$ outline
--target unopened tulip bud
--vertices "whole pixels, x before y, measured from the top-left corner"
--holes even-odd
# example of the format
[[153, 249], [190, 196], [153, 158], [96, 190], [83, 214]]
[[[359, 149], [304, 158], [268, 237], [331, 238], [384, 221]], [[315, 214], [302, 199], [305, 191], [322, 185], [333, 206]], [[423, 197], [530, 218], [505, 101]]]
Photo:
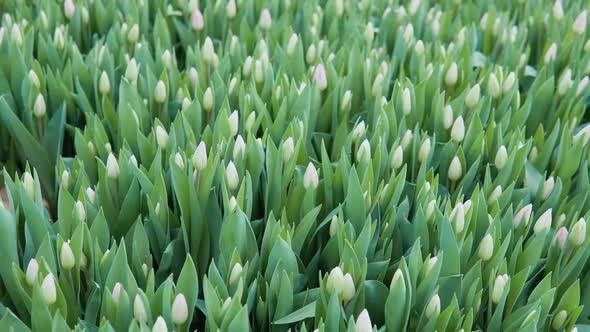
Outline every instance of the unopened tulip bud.
[[553, 15], [553, 16], [557, 21], [561, 21], [563, 19], [564, 15], [563, 8], [561, 2], [561, 0], [556, 0], [552, 9]]
[[181, 169], [184, 169], [184, 160], [182, 156], [178, 151], [175, 155], [175, 162], [177, 166]]
[[162, 55], [161, 60], [162, 58], [162, 62], [164, 65], [164, 67], [169, 68], [171, 64], [172, 59], [171, 58], [171, 54], [169, 50], [165, 50]]
[[585, 90], [589, 83], [589, 77], [587, 76], [585, 76], [578, 84], [576, 91], [576, 96], [578, 96]]
[[[29, 79], [34, 87], [39, 88], [40, 88], [40, 82], [38, 77], [35, 71], [34, 70], [30, 70], [28, 74]], [[0, 42], [1, 44], [1, 40], [0, 38]]]
[[134, 57], [129, 61], [125, 74], [125, 76], [129, 82], [133, 82], [137, 80], [139, 72], [139, 67]]
[[205, 143], [202, 140], [197, 147], [191, 159], [193, 167], [197, 170], [202, 170], [206, 167], [207, 163], [207, 152]]
[[117, 178], [119, 174], [119, 168], [117, 160], [112, 153], [109, 153], [109, 155], [107, 159], [107, 174], [109, 178]]
[[188, 307], [185, 296], [180, 292], [175, 298], [171, 309], [172, 313], [172, 320], [176, 325], [180, 325], [184, 324], [187, 320], [188, 316]]
[[[75, 263], [75, 260], [73, 252], [68, 242], [64, 242], [62, 245], [60, 253], [60, 257], [61, 265], [64, 270], [70, 270], [74, 267]], [[76, 208], [77, 210], [77, 205]]]
[[236, 135], [238, 131], [239, 121], [239, 116], [237, 111], [234, 111], [230, 114], [229, 119], [229, 124], [231, 136], [235, 136]]
[[404, 30], [403, 37], [405, 43], [408, 44], [412, 42], [414, 38], [414, 29], [412, 24], [410, 22], [405, 28]]
[[341, 108], [340, 106], [341, 111], [347, 110], [350, 106], [352, 98], [352, 93], [350, 90], [346, 90], [343, 95], [341, 103]]
[[500, 86], [496, 76], [494, 73], [491, 73], [488, 80], [488, 92], [493, 98], [497, 98], [500, 94]]
[[152, 332], [168, 332], [167, 326], [165, 321], [162, 316], [158, 316], [152, 328]]
[[139, 40], [139, 36], [140, 32], [138, 24], [134, 24], [129, 31], [127, 35], [127, 39], [130, 43], [134, 44], [135, 43]]
[[145, 307], [145, 306], [141, 297], [138, 293], [135, 297], [133, 305], [134, 317], [137, 321], [141, 322], [145, 322], [147, 319], [147, 313]]
[[226, 6], [226, 14], [227, 18], [231, 20], [232, 19], [236, 16], [237, 8], [235, 0], [229, 0], [228, 4]]
[[420, 147], [418, 155], [418, 159], [421, 163], [425, 161], [428, 157], [431, 151], [431, 142], [429, 138], [426, 138]]
[[512, 88], [516, 80], [516, 76], [514, 72], [510, 72], [508, 76], [506, 78], [503, 84], [503, 93], [505, 94], [509, 92]]
[[204, 27], [204, 22], [202, 12], [197, 8], [192, 11], [191, 18], [191, 26], [193, 30], [197, 31], [201, 31]]
[[364, 121], [360, 121], [355, 127], [352, 132], [352, 140], [355, 141], [364, 136], [366, 132], [366, 128], [365, 123]]
[[465, 214], [464, 205], [461, 203], [457, 203], [455, 207], [451, 213], [451, 220], [454, 224], [455, 231], [457, 234], [461, 233], [464, 228], [465, 220]]
[[371, 332], [374, 330], [373, 329], [369, 314], [367, 310], [368, 309], [363, 309], [357, 318], [355, 324], [355, 332]]
[[334, 293], [338, 294], [341, 293], [344, 281], [344, 276], [342, 271], [340, 267], [338, 266], [337, 266], [331, 270], [328, 276], [326, 284], [327, 289], [330, 293]]
[[196, 87], [198, 84], [199, 79], [198, 77], [198, 73], [196, 69], [197, 68], [191, 67], [189, 71], [189, 79], [193, 87]]
[[[22, 38], [22, 34], [18, 24], [14, 24], [12, 25], [11, 34], [11, 39], [17, 46], [21, 47], [23, 42]], [[60, 32], [62, 31], [58, 29]]]
[[209, 65], [214, 63], [214, 59], [215, 53], [213, 45], [212, 40], [207, 36], [201, 50], [204, 61]]
[[375, 29], [372, 23], [372, 22], [369, 21], [365, 28], [364, 35], [365, 41], [367, 41], [370, 45], [373, 41], [374, 37]]
[[440, 298], [438, 294], [435, 294], [431, 299], [428, 304], [426, 308], [425, 314], [428, 319], [434, 318], [438, 316], [440, 314], [441, 306], [440, 302]]
[[580, 35], [584, 33], [586, 29], [587, 14], [587, 10], [584, 10], [577, 16], [573, 24], [573, 30], [575, 34]]
[[560, 310], [554, 317], [552, 323], [552, 325], [551, 325], [554, 330], [560, 330], [561, 328], [564, 324], [567, 318], [567, 311], [565, 310]]
[[434, 213], [434, 211], [436, 207], [436, 199], [435, 201], [434, 199], [430, 201], [426, 207], [425, 213], [425, 217], [428, 222], [432, 217]]
[[570, 240], [572, 244], [576, 247], [578, 247], [584, 243], [586, 235], [586, 223], [584, 218], [580, 218], [573, 227], [570, 234]]
[[118, 282], [114, 285], [112, 292], [111, 293], [112, 298], [115, 303], [119, 303], [120, 298], [122, 289], [122, 284]]
[[371, 149], [369, 141], [366, 138], [361, 144], [357, 152], [358, 161], [359, 160], [366, 162], [370, 160], [371, 156]]
[[26, 275], [26, 280], [28, 285], [32, 286], [35, 282], [37, 279], [38, 274], [39, 270], [39, 265], [36, 259], [32, 258], [29, 262], [27, 266]]
[[226, 174], [228, 186], [231, 192], [238, 188], [239, 182], [239, 178], [236, 167], [235, 166], [233, 162], [234, 161], [230, 161], [226, 168]]
[[269, 10], [265, 8], [266, 9], [263, 9], [260, 16], [259, 23], [260, 28], [264, 30], [268, 30], [271, 26], [272, 22], [271, 16]]
[[165, 150], [167, 146], [169, 136], [165, 129], [161, 126], [157, 125], [159, 126], [156, 126], [156, 141], [159, 147], [163, 150]]
[[342, 299], [345, 303], [349, 301], [354, 297], [356, 290], [352, 276], [348, 273], [346, 274], [345, 274], [343, 278], [342, 293]]
[[56, 302], [57, 296], [57, 292], [55, 282], [53, 275], [53, 274], [49, 273], [44, 279], [42, 283], [41, 289], [44, 302], [49, 305], [50, 305]]
[[568, 68], [567, 68], [562, 75], [558, 83], [557, 91], [559, 96], [564, 96], [568, 91], [572, 85], [572, 70]]
[[508, 279], [508, 277], [504, 275], [498, 275], [493, 285], [492, 294], [492, 300], [494, 304], [498, 304], [500, 301], [504, 292]]
[[480, 243], [478, 253], [479, 258], [483, 261], [488, 261], [492, 256], [494, 247], [492, 235], [488, 233], [488, 234], [484, 236], [484, 237]]
[[534, 233], [536, 234], [547, 231], [550, 229], [552, 222], [552, 209], [550, 208], [541, 215], [536, 222], [534, 226]]
[[209, 112], [213, 109], [214, 103], [213, 95], [212, 91], [210, 87], [208, 87], [203, 96], [203, 107], [205, 110], [205, 111]]
[[46, 113], [46, 107], [45, 100], [42, 94], [38, 94], [35, 101], [34, 106], [33, 112], [37, 118], [42, 118]]
[[256, 120], [256, 114], [253, 110], [248, 116], [247, 120], [246, 118], [245, 128], [246, 132], [250, 132], [251, 131]]
[[287, 55], [292, 56], [293, 54], [298, 41], [298, 37], [297, 34], [293, 33], [290, 38], [287, 47]]
[[519, 226], [522, 221], [524, 221], [524, 224], [527, 225], [530, 219], [532, 211], [532, 204], [528, 204], [519, 210], [516, 214], [514, 218], [513, 223], [515, 228]]
[[414, 49], [417, 55], [420, 56], [423, 54], [424, 54], [424, 50], [425, 50], [423, 41], [422, 40], [418, 40], [415, 45]]
[[315, 69], [314, 73], [313, 78], [317, 85], [321, 92], [327, 88], [328, 83], [325, 71], [324, 66], [323, 64], [318, 64]]
[[307, 167], [304, 175], [303, 184], [305, 189], [309, 189], [311, 186], [311, 189], [315, 189], [317, 188], [319, 184], [319, 180], [317, 171], [314, 165], [310, 162]]
[[552, 43], [546, 52], [544, 58], [544, 63], [547, 64], [548, 64], [554, 60], [555, 60], [557, 53], [557, 47], [556, 43]]
[[472, 108], [476, 106], [478, 104], [480, 97], [480, 88], [479, 84], [475, 84], [470, 90], [467, 95], [465, 101], [465, 103], [468, 108]]
[[459, 143], [463, 141], [465, 134], [465, 128], [464, 121], [462, 116], [458, 116], [454, 122], [451, 131], [451, 139], [456, 142]]
[[403, 162], [403, 150], [402, 146], [398, 146], [394, 151], [392, 155], [391, 161], [391, 165], [394, 170], [396, 170], [400, 168]]
[[29, 173], [28, 171], [24, 173], [23, 178], [23, 186], [25, 190], [32, 199], [34, 199], [35, 195], [35, 183], [33, 178], [30, 172]]
[[445, 76], [445, 84], [448, 86], [453, 86], [456, 84], [458, 77], [458, 69], [457, 64], [453, 62], [450, 66]]
[[154, 92], [154, 98], [157, 103], [161, 104], [165, 102], [167, 95], [166, 87], [163, 81], [159, 80], [156, 85]]
[[[372, 86], [371, 92], [373, 96], [375, 96], [382, 91], [383, 87], [383, 85], [384, 77], [382, 73], [378, 73], [376, 76]], [[403, 104], [403, 99], [402, 102]]]
[[229, 282], [230, 284], [234, 284], [238, 279], [243, 269], [242, 265], [240, 263], [236, 263], [233, 267], [230, 274]]
[[450, 129], [453, 124], [453, 110], [451, 106], [452, 105], [446, 105], [443, 109], [442, 120], [443, 118], [443, 127], [446, 129]]
[[105, 71], [103, 71], [100, 78], [99, 83], [99, 92], [103, 95], [105, 95], [109, 93], [111, 88], [109, 77]]
[[283, 162], [286, 163], [291, 160], [292, 157], [294, 153], [294, 142], [292, 137], [288, 137], [283, 144], [283, 148], [282, 152]]
[[246, 145], [241, 135], [238, 135], [235, 142], [233, 150], [233, 157], [234, 159], [238, 159], [238, 157], [243, 158], [241, 159], [245, 158], [246, 146]]
[[307, 52], [306, 53], [306, 61], [308, 65], [313, 63], [315, 59], [316, 52], [316, 48], [314, 44], [311, 44], [308, 48]]
[[75, 204], [74, 215], [78, 221], [85, 221], [86, 219], [86, 212], [84, 206], [82, 202], [78, 200]]
[[338, 217], [335, 215], [334, 215], [331, 220], [329, 228], [329, 233], [330, 237], [334, 236], [336, 233], [338, 229], [339, 223]]
[[244, 59], [243, 70], [243, 75], [247, 77], [248, 76], [249, 76], [251, 72], [252, 62], [253, 60], [251, 56], [247, 56], [245, 60]]
[[504, 145], [502, 145], [498, 150], [496, 154], [495, 160], [494, 162], [497, 169], [500, 170], [504, 168], [506, 166], [507, 162], [507, 158], [508, 156], [507, 151]]
[[543, 200], [547, 200], [551, 194], [554, 188], [555, 182], [554, 177], [552, 176], [550, 176], [544, 183], [542, 187], [541, 199]]
[[461, 178], [462, 174], [462, 166], [460, 161], [458, 157], [456, 155], [452, 160], [449, 167], [448, 172], [448, 178], [452, 181], [456, 181]]
[[234, 213], [238, 205], [236, 198], [233, 196], [232, 196], [229, 201], [229, 208], [230, 212]]
[[411, 96], [409, 88], [405, 88], [402, 93], [402, 108], [403, 112], [405, 115], [409, 115], [411, 111], [412, 105], [411, 100]]

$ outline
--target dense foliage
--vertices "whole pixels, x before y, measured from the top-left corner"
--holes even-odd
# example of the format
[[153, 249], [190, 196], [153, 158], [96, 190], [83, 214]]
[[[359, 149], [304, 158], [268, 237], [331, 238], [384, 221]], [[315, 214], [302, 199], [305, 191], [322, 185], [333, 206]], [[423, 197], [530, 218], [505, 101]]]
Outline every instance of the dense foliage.
[[249, 331], [517, 331], [590, 330], [590, 243], [585, 220], [590, 215], [589, 129], [588, 121], [590, 58], [586, 1], [508, 1], [262, 0], [17, 0], [0, 2], [0, 161], [5, 207], [0, 204], [0, 330], [5, 331]]

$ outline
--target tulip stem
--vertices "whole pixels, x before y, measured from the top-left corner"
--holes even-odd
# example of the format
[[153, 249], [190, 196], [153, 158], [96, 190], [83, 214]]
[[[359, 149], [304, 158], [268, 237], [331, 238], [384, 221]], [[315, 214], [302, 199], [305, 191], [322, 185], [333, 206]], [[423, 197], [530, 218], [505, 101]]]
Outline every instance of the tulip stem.
[[37, 128], [39, 136], [39, 140], [41, 141], [43, 137], [43, 129], [42, 120], [41, 118], [37, 118]]

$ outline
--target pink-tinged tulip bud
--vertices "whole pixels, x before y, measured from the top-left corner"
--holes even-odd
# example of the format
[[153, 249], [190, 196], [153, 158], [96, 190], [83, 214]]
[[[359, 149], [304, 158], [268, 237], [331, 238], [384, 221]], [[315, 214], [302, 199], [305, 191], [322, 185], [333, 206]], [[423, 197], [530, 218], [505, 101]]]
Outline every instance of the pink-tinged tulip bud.
[[573, 30], [575, 34], [580, 35], [584, 33], [586, 29], [587, 14], [587, 10], [584, 10], [577, 16], [573, 24]]
[[64, 3], [64, 13], [67, 18], [70, 19], [74, 16], [76, 8], [74, 3], [73, 0], [65, 0]]
[[195, 9], [192, 13], [191, 18], [191, 25], [193, 30], [198, 31], [202, 31], [204, 27], [204, 21], [203, 16], [200, 10], [199, 9]]
[[53, 274], [49, 273], [44, 279], [42, 283], [41, 289], [43, 298], [46, 304], [50, 305], [56, 302], [57, 296], [57, 292], [55, 282], [53, 275]]
[[550, 229], [552, 221], [552, 209], [549, 209], [543, 213], [539, 218], [534, 226], [534, 233], [537, 234], [539, 233], [548, 231]]
[[310, 161], [304, 175], [303, 184], [306, 189], [313, 188], [311, 189], [315, 189], [318, 187], [319, 181], [318, 174], [316, 169], [314, 165]]
[[544, 58], [544, 63], [547, 64], [548, 64], [554, 60], [555, 60], [557, 53], [557, 47], [556, 43], [552, 43], [546, 52]]
[[180, 292], [175, 298], [171, 310], [172, 316], [172, 320], [176, 325], [180, 325], [184, 324], [187, 320], [188, 316], [188, 307], [185, 296]]
[[262, 30], [268, 30], [271, 26], [272, 22], [271, 15], [268, 9], [266, 9], [266, 8], [262, 10], [259, 21], [259, 24]]
[[357, 318], [355, 324], [355, 332], [372, 332], [373, 329], [369, 314], [367, 310], [368, 309], [363, 309]]
[[326, 75], [325, 70], [323, 64], [318, 64], [315, 69], [313, 77], [313, 79], [316, 83], [317, 84], [320, 91], [322, 91], [326, 89], [328, 84]]
[[519, 210], [514, 217], [513, 224], [516, 229], [520, 224], [523, 220], [525, 226], [529, 224], [528, 223], [530, 219], [532, 211], [532, 204], [528, 204]]
[[564, 249], [562, 248], [564, 247], [569, 234], [568, 230], [564, 227], [561, 227], [556, 233], [554, 238], [553, 243], [558, 245], [560, 249]]

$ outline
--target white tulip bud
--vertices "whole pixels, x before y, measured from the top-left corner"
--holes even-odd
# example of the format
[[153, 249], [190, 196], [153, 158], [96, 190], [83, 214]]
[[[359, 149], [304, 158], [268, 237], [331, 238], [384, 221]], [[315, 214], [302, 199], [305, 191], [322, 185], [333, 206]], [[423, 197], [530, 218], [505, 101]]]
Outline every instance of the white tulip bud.
[[431, 151], [431, 142], [429, 138], [426, 138], [422, 144], [421, 144], [418, 155], [418, 159], [421, 163], [425, 161], [428, 157]]
[[420, 56], [424, 54], [424, 50], [425, 50], [424, 44], [422, 40], [418, 40], [415, 45], [414, 49], [417, 55]]
[[135, 167], [138, 167], [138, 163], [136, 158], [135, 155], [131, 155], [131, 157], [129, 159], [129, 163]]
[[235, 283], [238, 279], [243, 269], [242, 265], [240, 263], [236, 263], [233, 267], [231, 271], [229, 281], [230, 285]]
[[284, 142], [283, 144], [283, 148], [282, 152], [283, 162], [286, 163], [291, 160], [292, 157], [294, 153], [294, 141], [292, 137], [288, 137]]
[[33, 178], [30, 172], [26, 171], [23, 176], [23, 181], [22, 179], [23, 186], [25, 190], [32, 199], [34, 199], [35, 195], [35, 183]]
[[369, 21], [364, 31], [364, 37], [366, 41], [370, 44], [373, 42], [375, 30], [373, 25], [372, 22]]
[[99, 92], [103, 95], [105, 95], [109, 93], [111, 88], [109, 78], [106, 72], [107, 71], [103, 71], [100, 78], [99, 83]]
[[46, 107], [45, 100], [42, 94], [38, 94], [35, 101], [34, 106], [33, 112], [36, 117], [38, 118], [42, 118], [46, 113]]
[[139, 36], [140, 32], [138, 24], [134, 24], [129, 31], [127, 36], [127, 40], [131, 43], [133, 44], [137, 42], [139, 40]]
[[86, 194], [91, 204], [94, 204], [95, 200], [95, 193], [93, 189], [89, 187], [86, 190]]
[[496, 154], [495, 161], [495, 165], [498, 170], [504, 169], [505, 165], [506, 167], [508, 154], [505, 146], [503, 144], [498, 150]]
[[259, 84], [263, 82], [264, 78], [264, 73], [263, 62], [259, 60], [256, 60], [255, 63], [254, 67], [255, 69], [255, 82]]
[[236, 198], [233, 196], [232, 196], [229, 201], [229, 208], [230, 212], [234, 213], [238, 205]]
[[442, 113], [443, 123], [443, 127], [446, 129], [450, 129], [453, 124], [453, 110], [451, 106], [452, 105], [446, 105], [443, 109], [443, 115]]
[[168, 332], [167, 326], [165, 321], [162, 316], [158, 316], [152, 328], [152, 332]]
[[552, 43], [545, 54], [544, 59], [544, 63], [547, 64], [548, 64], [554, 60], [555, 60], [557, 53], [557, 47], [556, 43]]
[[551, 226], [552, 222], [552, 210], [551, 208], [547, 210], [539, 217], [534, 226], [534, 233], [536, 234], [549, 230]]
[[550, 176], [544, 183], [542, 188], [541, 199], [544, 200], [548, 199], [552, 192], [555, 184], [555, 181], [553, 176]]
[[[56, 29], [55, 30], [54, 35], [53, 42], [56, 47], [56, 48], [60, 50], [64, 48], [65, 44], [65, 42], [62, 29], [58, 28]], [[14, 27], [18, 25], [13, 25], [13, 30], [14, 32]], [[102, 59], [102, 57], [99, 57], [99, 60], [103, 60]], [[19, 32], [21, 31], [19, 30], [18, 30]], [[101, 61], [99, 61], [100, 64]]]
[[272, 22], [271, 15], [268, 9], [264, 8], [266, 9], [263, 9], [260, 15], [259, 24], [260, 28], [264, 30], [268, 30], [271, 26]]
[[314, 73], [313, 78], [317, 85], [321, 92], [327, 88], [328, 83], [325, 71], [323, 64], [318, 64], [315, 69]]
[[352, 98], [352, 93], [350, 90], [346, 90], [344, 93], [342, 98], [340, 110], [342, 111], [347, 110], [350, 106]]
[[253, 60], [251, 56], [247, 56], [245, 60], [244, 59], [243, 70], [243, 75], [247, 77], [248, 76], [249, 76], [251, 72], [252, 62]]
[[434, 211], [436, 207], [436, 200], [432, 199], [428, 204], [426, 208], [425, 215], [426, 219], [429, 220], [430, 220], [434, 213]]
[[343, 0], [335, 0], [334, 3], [336, 13], [338, 17], [341, 17], [343, 15], [344, 11], [344, 5]]
[[445, 84], [448, 86], [453, 86], [456, 84], [458, 77], [458, 69], [457, 64], [453, 62], [450, 66], [445, 76]]
[[357, 152], [357, 159], [362, 161], [367, 162], [371, 159], [371, 149], [369, 141], [366, 138], [361, 144]]
[[339, 293], [341, 293], [344, 281], [343, 279], [344, 277], [343, 273], [340, 267], [338, 266], [337, 266], [331, 270], [328, 276], [326, 283], [327, 290], [331, 293], [341, 294]]
[[35, 260], [34, 258], [29, 261], [26, 272], [26, 280], [28, 285], [33, 286], [33, 285], [37, 279], [38, 274], [39, 270], [39, 265], [36, 259]]
[[125, 76], [129, 82], [133, 82], [137, 80], [139, 72], [139, 67], [136, 62], [135, 58], [131, 58], [128, 64], [125, 74]]
[[329, 233], [330, 237], [334, 236], [336, 233], [338, 229], [339, 223], [338, 217], [335, 215], [334, 215], [331, 220], [329, 228]]
[[121, 26], [120, 30], [120, 34], [122, 38], [125, 38], [127, 34], [128, 30], [128, 25], [127, 23], [123, 23]]
[[403, 150], [402, 146], [398, 146], [394, 151], [392, 155], [391, 164], [392, 168], [395, 170], [399, 169], [401, 166], [403, 162]]
[[402, 93], [402, 108], [404, 115], [406, 115], [410, 114], [412, 105], [411, 96], [409, 88], [405, 88]]
[[245, 129], [248, 133], [249, 132], [251, 131], [254, 124], [256, 120], [256, 114], [253, 110], [248, 116], [247, 120], [246, 118]]
[[[119, 302], [122, 289], [122, 284], [118, 282], [114, 285], [111, 295], [112, 297], [113, 301], [118, 304]], [[106, 253], [105, 254], [106, 256]]]
[[43, 298], [46, 304], [50, 305], [56, 302], [57, 296], [57, 292], [55, 282], [53, 275], [53, 274], [49, 273], [44, 279], [42, 283], [41, 289]]
[[246, 157], [245, 156], [246, 149], [246, 145], [241, 135], [238, 135], [235, 142], [233, 150], [233, 158], [237, 160], [239, 155], [242, 159]]
[[[23, 41], [22, 40], [22, 34], [18, 24], [14, 24], [12, 25], [11, 34], [11, 39], [18, 47], [22, 46]], [[62, 42], [63, 40], [63, 35], [62, 37]], [[60, 32], [62, 31], [58, 29]]]
[[166, 68], [170, 68], [171, 63], [172, 59], [171, 60], [171, 55], [170, 51], [166, 49], [163, 53], [161, 57], [162, 61], [162, 62]]
[[572, 244], [576, 247], [578, 247], [582, 245], [585, 240], [586, 234], [586, 223], [584, 218], [580, 218], [573, 227], [570, 234], [570, 240]]
[[408, 44], [414, 39], [414, 31], [413, 26], [410, 22], [405, 28], [404, 30], [403, 37], [405, 43]]
[[488, 12], [487, 12], [483, 14], [480, 20], [480, 28], [485, 32], [487, 30], [488, 18]]
[[557, 91], [559, 96], [564, 96], [568, 91], [572, 85], [572, 70], [568, 68], [567, 68], [562, 75], [558, 83], [558, 86]]
[[589, 77], [587, 76], [585, 76], [578, 84], [576, 91], [576, 96], [578, 96], [585, 90], [589, 83]]
[[488, 261], [492, 256], [494, 247], [492, 235], [488, 233], [484, 237], [480, 243], [478, 252], [479, 258], [483, 261]]
[[573, 30], [575, 34], [580, 35], [584, 33], [586, 29], [587, 14], [587, 10], [584, 10], [577, 16], [573, 24]]
[[234, 161], [230, 161], [226, 168], [226, 174], [228, 186], [231, 192], [238, 188], [239, 182], [239, 178], [236, 167], [235, 166], [233, 162]]
[[567, 311], [565, 310], [561, 310], [554, 316], [551, 327], [555, 330], [560, 330], [567, 318]]
[[383, 85], [384, 77], [382, 73], [378, 73], [376, 76], [372, 86], [371, 92], [373, 96], [375, 96], [383, 89]]
[[232, 19], [236, 16], [237, 8], [235, 0], [229, 0], [227, 5], [226, 6], [226, 14], [227, 18], [231, 20]]
[[175, 298], [171, 309], [172, 313], [172, 318], [173, 322], [177, 325], [182, 325], [187, 321], [188, 315], [188, 307], [185, 296], [180, 292]]
[[451, 213], [450, 219], [454, 222], [455, 230], [457, 234], [461, 233], [464, 228], [465, 218], [465, 212], [464, 205], [461, 203], [457, 203], [455, 207]]
[[[36, 87], [37, 89], [40, 88], [40, 82], [38, 77], [35, 71], [31, 69], [28, 74], [29, 80], [31, 81], [32, 85]], [[0, 44], [1, 42], [2, 41], [0, 37]]]
[[144, 303], [139, 294], [138, 293], [135, 297], [133, 306], [134, 316], [135, 319], [140, 322], [146, 322], [147, 318], [147, 314]]
[[177, 166], [181, 169], [184, 169], [184, 161], [182, 156], [178, 151], [175, 155], [175, 162]]
[[305, 189], [309, 189], [311, 186], [312, 188], [311, 189], [315, 189], [317, 188], [319, 184], [319, 180], [317, 171], [314, 165], [310, 162], [307, 167], [304, 175], [303, 184]]
[[199, 80], [198, 73], [195, 67], [191, 67], [189, 71], [189, 79], [193, 87], [196, 87], [198, 84]]
[[83, 204], [79, 199], [75, 204], [74, 215], [78, 221], [85, 221], [86, 219], [86, 212]]
[[365, 123], [364, 121], [360, 121], [355, 127], [352, 132], [352, 140], [355, 141], [360, 138], [364, 136], [366, 132], [366, 128]]
[[[61, 247], [60, 256], [61, 265], [64, 270], [70, 270], [74, 267], [75, 263], [75, 260], [73, 252], [68, 242], [64, 242]], [[78, 204], [76, 204], [76, 209], [78, 208]]]
[[519, 210], [516, 214], [513, 220], [513, 223], [515, 228], [519, 226], [522, 221], [524, 220], [526, 226], [528, 223], [530, 219], [532, 211], [532, 204], [528, 204]]
[[343, 278], [342, 295], [342, 299], [345, 303], [346, 302], [350, 301], [354, 296], [356, 292], [356, 290], [352, 276], [348, 273], [346, 274], [345, 274]]
[[516, 80], [516, 76], [514, 72], [510, 72], [508, 76], [506, 78], [503, 84], [503, 90], [504, 94], [508, 93], [512, 88]]
[[496, 76], [494, 73], [491, 73], [488, 80], [488, 92], [493, 98], [497, 98], [500, 94], [500, 86]]
[[164, 128], [162, 126], [158, 125], [155, 130], [156, 136], [156, 141], [159, 147], [163, 150], [165, 150], [167, 146], [168, 140], [168, 134]]
[[203, 30], [204, 26], [204, 21], [203, 16], [201, 12], [198, 8], [196, 8], [192, 11], [191, 18], [191, 25], [192, 29], [196, 31], [200, 31]]
[[465, 101], [465, 103], [468, 108], [472, 108], [476, 106], [478, 104], [480, 97], [480, 88], [479, 84], [475, 84], [470, 90], [467, 95]]
[[231, 136], [235, 136], [236, 135], [238, 131], [239, 121], [239, 116], [237, 111], [233, 111], [230, 115], [228, 121], [229, 119], [229, 124]]
[[553, 16], [557, 21], [561, 21], [563, 19], [564, 15], [563, 8], [561, 2], [561, 0], [556, 0], [552, 9], [553, 15]]
[[436, 318], [440, 314], [441, 306], [440, 302], [440, 298], [438, 294], [435, 294], [431, 299], [428, 304], [426, 308], [425, 314], [427, 319]]
[[298, 37], [297, 34], [293, 33], [290, 38], [288, 42], [287, 49], [287, 55], [292, 56], [293, 54], [298, 41]]
[[306, 53], [306, 60], [307, 64], [311, 64], [314, 62], [316, 53], [316, 48], [314, 44], [311, 44], [308, 49]]
[[205, 110], [205, 111], [209, 112], [213, 109], [214, 103], [213, 93], [210, 87], [208, 87], [203, 96], [203, 107]]
[[373, 329], [369, 314], [367, 310], [368, 309], [363, 309], [357, 318], [355, 324], [355, 332], [371, 332], [374, 330]]
[[498, 275], [493, 285], [492, 294], [492, 300], [494, 304], [498, 304], [499, 303], [501, 299], [508, 280], [508, 276], [504, 275]]
[[207, 163], [207, 152], [205, 143], [202, 140], [197, 147], [192, 157], [192, 163], [193, 167], [197, 170], [202, 170], [206, 167]]
[[214, 63], [215, 53], [213, 44], [211, 39], [207, 36], [201, 50], [203, 58], [206, 64], [210, 64], [209, 65]]
[[117, 178], [119, 174], [119, 168], [117, 160], [112, 153], [109, 153], [107, 160], [107, 176], [110, 178]]
[[159, 80], [156, 85], [154, 92], [154, 98], [157, 103], [161, 104], [165, 102], [167, 95], [166, 87], [163, 81]]
[[458, 116], [454, 122], [451, 131], [451, 139], [456, 142], [459, 143], [463, 141], [465, 134], [465, 128], [464, 121], [462, 116]]

